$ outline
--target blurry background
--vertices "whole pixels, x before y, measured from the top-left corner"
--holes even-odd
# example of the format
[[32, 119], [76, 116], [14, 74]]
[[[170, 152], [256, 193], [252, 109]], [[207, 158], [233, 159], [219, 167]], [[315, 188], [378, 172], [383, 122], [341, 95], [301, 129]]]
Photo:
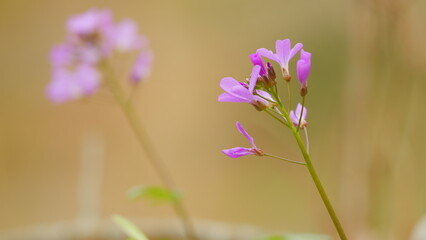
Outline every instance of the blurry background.
[[[144, 124], [157, 148], [171, 169], [176, 182], [185, 195], [186, 204], [194, 218], [258, 226], [271, 232], [315, 232], [335, 235], [333, 226], [306, 169], [272, 159], [252, 157], [231, 160], [221, 153], [220, 149], [249, 144], [235, 129], [235, 121], [239, 120], [255, 138], [258, 146], [270, 153], [296, 159], [302, 159], [292, 136], [276, 122], [245, 104], [217, 103], [217, 96], [222, 92], [218, 84], [222, 77], [232, 76], [241, 81], [249, 75], [252, 65], [247, 56], [259, 47], [274, 48], [275, 40], [289, 38], [294, 42], [303, 42], [306, 50], [313, 53], [313, 67], [310, 79], [307, 102], [312, 157], [333, 203], [351, 239], [408, 239], [416, 223], [426, 211], [426, 166], [424, 150], [425, 116], [424, 104], [426, 49], [426, 1], [392, 0], [258, 1], [254, 0], [214, 1], [188, 0], [104, 1], [2, 0], [0, 7], [0, 232], [75, 219], [81, 210], [82, 160], [93, 155], [100, 160], [98, 170], [86, 176], [102, 177], [100, 188], [101, 204], [93, 211], [104, 219], [117, 212], [129, 217], [175, 217], [169, 206], [151, 206], [144, 202], [129, 202], [124, 195], [133, 184], [159, 184], [159, 180], [140, 149], [124, 117], [107, 92], [101, 92], [90, 99], [59, 106], [52, 105], [45, 97], [45, 86], [50, 80], [49, 51], [53, 45], [63, 41], [65, 36], [65, 21], [71, 16], [94, 7], [111, 9], [116, 20], [130, 18], [139, 23], [141, 33], [149, 38], [155, 57], [152, 77], [139, 89], [134, 100]], [[298, 84], [293, 81], [294, 93], [298, 91]]]

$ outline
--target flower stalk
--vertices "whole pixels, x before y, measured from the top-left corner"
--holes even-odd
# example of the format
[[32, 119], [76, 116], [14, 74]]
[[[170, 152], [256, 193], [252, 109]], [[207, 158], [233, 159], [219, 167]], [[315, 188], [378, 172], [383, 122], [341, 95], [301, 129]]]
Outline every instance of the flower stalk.
[[[104, 79], [113, 95], [116, 102], [124, 114], [128, 122], [132, 129], [139, 144], [146, 154], [151, 164], [157, 172], [162, 183], [169, 189], [176, 189], [175, 184], [168, 169], [158, 154], [150, 140], [145, 129], [144, 129], [132, 103], [126, 96], [124, 91], [119, 83], [116, 79], [112, 70], [106, 63], [104, 68], [107, 73]], [[174, 201], [173, 207], [176, 214], [180, 219], [183, 225], [186, 236], [190, 240], [197, 240], [195, 229], [187, 210], [181, 201]]]

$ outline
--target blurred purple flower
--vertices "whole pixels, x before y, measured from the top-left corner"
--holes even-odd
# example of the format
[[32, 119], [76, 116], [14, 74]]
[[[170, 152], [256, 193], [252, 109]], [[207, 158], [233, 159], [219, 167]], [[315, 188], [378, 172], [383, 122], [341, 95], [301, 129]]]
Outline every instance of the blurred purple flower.
[[134, 50], [139, 49], [143, 46], [146, 41], [143, 37], [138, 34], [138, 29], [137, 25], [134, 21], [130, 20], [124, 20], [119, 23], [115, 25], [113, 33], [113, 39], [114, 45], [116, 49], [122, 52], [126, 52]]
[[100, 84], [101, 78], [100, 72], [98, 71], [101, 61], [110, 58], [114, 50], [122, 52], [137, 50], [142, 50], [130, 74], [133, 82], [137, 82], [149, 75], [152, 58], [152, 55], [146, 47], [147, 41], [143, 36], [139, 35], [136, 23], [130, 20], [125, 20], [118, 23], [113, 23], [111, 12], [107, 10], [102, 10], [92, 9], [84, 13], [73, 16], [67, 21], [67, 25], [68, 35], [65, 42], [54, 47], [50, 54], [50, 61], [53, 68], [52, 80], [47, 89], [48, 98], [55, 103], [61, 103], [83, 97], [95, 93]]
[[289, 39], [284, 39], [286, 40], [277, 40], [276, 43], [276, 52], [275, 54], [271, 51], [267, 49], [263, 48], [258, 49], [257, 52], [258, 53], [263, 56], [277, 62], [281, 67], [283, 71], [286, 80], [290, 80], [289, 65], [289, 61], [296, 55], [298, 51], [302, 49], [303, 45], [301, 43], [297, 43], [292, 49], [291, 47], [291, 43]]
[[254, 54], [250, 54], [250, 58], [253, 64], [253, 65], [257, 65], [260, 66], [260, 70], [259, 75], [263, 77], [264, 76], [267, 74], [264, 63], [260, 54], [256, 53], [252, 53]]
[[264, 98], [268, 99], [272, 101], [270, 94], [264, 91], [254, 89], [258, 78], [261, 67], [257, 65], [253, 66], [252, 73], [251, 72], [248, 88], [247, 85], [238, 81], [231, 77], [226, 77], [221, 80], [220, 85], [225, 92], [221, 94], [218, 98], [218, 102], [240, 102], [249, 103], [253, 105], [260, 110], [266, 107], [271, 106], [271, 102], [264, 99]]
[[100, 80], [100, 74], [97, 70], [90, 66], [86, 65], [77, 66], [75, 70], [70, 70], [66, 68], [57, 68], [53, 69], [52, 77], [52, 81], [47, 87], [47, 95], [49, 99], [53, 102], [58, 104], [77, 99], [95, 93], [99, 86]]
[[300, 84], [302, 88], [307, 86], [307, 80], [310, 73], [311, 65], [311, 53], [307, 52], [302, 49], [300, 54], [300, 58], [297, 62], [297, 74]]
[[111, 11], [106, 10], [102, 10], [93, 9], [81, 14], [72, 16], [67, 23], [67, 29], [70, 34], [83, 35], [87, 36], [90, 35], [98, 34], [103, 31], [111, 27], [112, 21]]
[[[306, 126], [308, 125], [307, 120], [306, 122], [307, 111], [306, 107], [303, 107], [303, 114], [302, 111], [302, 105], [299, 103], [296, 108], [296, 110], [294, 113], [293, 109], [290, 113], [290, 117], [292, 122], [296, 127], [299, 123], [299, 119], [300, 121], [300, 128], [302, 129]], [[300, 119], [301, 113], [302, 114], [301, 121]]]
[[254, 140], [245, 130], [242, 125], [238, 122], [236, 122], [236, 126], [239, 132], [245, 136], [252, 146], [252, 148], [237, 147], [229, 149], [226, 149], [222, 150], [223, 153], [232, 158], [236, 158], [248, 155], [255, 155], [260, 156], [264, 155], [262, 150], [257, 148], [254, 142]]
[[133, 83], [137, 83], [144, 79], [148, 78], [151, 72], [151, 68], [153, 56], [151, 52], [149, 51], [142, 51], [144, 52], [140, 53], [133, 67], [130, 77], [131, 82]]

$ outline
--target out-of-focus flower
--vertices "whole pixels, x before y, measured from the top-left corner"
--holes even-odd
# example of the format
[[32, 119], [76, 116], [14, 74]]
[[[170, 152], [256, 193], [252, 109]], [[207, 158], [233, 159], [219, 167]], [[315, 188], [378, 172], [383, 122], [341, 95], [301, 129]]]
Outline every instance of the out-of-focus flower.
[[257, 52], [258, 53], [263, 56], [277, 62], [280, 66], [281, 66], [284, 78], [287, 82], [291, 80], [291, 76], [289, 70], [289, 61], [296, 55], [298, 51], [302, 49], [303, 45], [301, 43], [297, 43], [292, 49], [291, 47], [291, 43], [289, 39], [284, 39], [286, 40], [277, 40], [276, 43], [276, 52], [275, 54], [271, 51], [267, 49], [263, 48], [258, 49]]
[[237, 147], [229, 149], [226, 149], [222, 150], [223, 153], [232, 158], [236, 158], [248, 155], [254, 155], [261, 156], [264, 154], [262, 150], [256, 147], [253, 137], [250, 136], [239, 122], [236, 122], [236, 126], [239, 132], [245, 136], [252, 146], [251, 148]]
[[90, 66], [86, 65], [77, 66], [75, 70], [70, 70], [66, 68], [59, 68], [53, 69], [53, 78], [52, 82], [48, 85], [47, 90], [47, 95], [49, 99], [53, 102], [58, 104], [77, 99], [95, 93], [99, 86], [100, 80], [100, 74], [97, 70]]
[[138, 57], [133, 67], [130, 77], [131, 82], [133, 83], [137, 83], [144, 79], [148, 78], [151, 73], [151, 69], [152, 61], [153, 57], [151, 52], [149, 51], [143, 51]]
[[113, 51], [125, 52], [139, 50], [140, 53], [130, 74], [132, 82], [137, 82], [149, 76], [152, 58], [152, 54], [147, 48], [147, 41], [143, 36], [139, 35], [136, 23], [130, 20], [125, 20], [118, 23], [113, 23], [111, 12], [107, 10], [102, 10], [92, 9], [84, 13], [73, 16], [67, 21], [67, 26], [68, 34], [65, 42], [57, 45], [52, 49], [50, 56], [50, 61], [53, 68], [52, 73], [52, 81], [47, 88], [47, 94], [49, 99], [55, 103], [62, 103], [95, 93], [100, 84], [101, 78], [99, 67], [101, 62], [106, 61], [112, 56]]
[[253, 68], [251, 73], [248, 88], [247, 85], [238, 81], [231, 77], [226, 77], [221, 80], [220, 85], [225, 92], [218, 97], [218, 101], [223, 102], [240, 102], [249, 103], [256, 107], [256, 109], [261, 110], [272, 105], [270, 101], [272, 101], [272, 98], [269, 93], [261, 90], [255, 90], [256, 83], [259, 76], [260, 66], [256, 65]]
[[126, 52], [134, 50], [139, 49], [143, 46], [146, 41], [143, 37], [138, 34], [138, 29], [137, 25], [134, 21], [130, 20], [124, 20], [114, 26], [113, 37], [114, 41], [114, 45], [116, 49], [122, 52]]
[[[290, 117], [293, 124], [296, 126], [299, 124], [299, 119], [300, 121], [300, 128], [302, 129], [309, 124], [306, 122], [307, 111], [306, 107], [303, 107], [303, 114], [302, 111], [302, 104], [299, 103], [297, 106], [295, 111], [292, 110], [290, 113]], [[301, 119], [300, 117], [301, 115]]]
[[97, 34], [102, 34], [106, 30], [112, 26], [112, 17], [111, 12], [107, 10], [102, 10], [93, 9], [81, 14], [73, 16], [68, 20], [67, 25], [68, 32], [71, 34], [74, 34], [82, 36], [87, 36]]
[[307, 87], [307, 80], [310, 73], [311, 65], [311, 53], [307, 52], [302, 49], [300, 54], [300, 58], [297, 62], [297, 74], [301, 87], [302, 88]]

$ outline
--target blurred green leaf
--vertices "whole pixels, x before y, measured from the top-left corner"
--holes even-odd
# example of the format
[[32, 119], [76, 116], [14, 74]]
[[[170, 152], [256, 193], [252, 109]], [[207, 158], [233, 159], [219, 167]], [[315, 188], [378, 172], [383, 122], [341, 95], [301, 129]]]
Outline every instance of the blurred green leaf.
[[119, 215], [113, 215], [112, 218], [113, 222], [117, 224], [126, 234], [129, 238], [128, 240], [148, 240], [148, 238], [140, 231], [138, 227], [131, 222], [125, 218]]
[[135, 186], [129, 190], [127, 195], [130, 199], [134, 199], [145, 198], [152, 201], [154, 203], [174, 203], [180, 201], [181, 197], [179, 193], [177, 191], [168, 189], [166, 188], [154, 186], [148, 186], [144, 187], [140, 186]]
[[300, 234], [291, 234], [277, 235], [269, 236], [258, 239], [259, 240], [331, 240], [331, 238], [329, 236], [317, 234], [308, 234], [302, 233]]

